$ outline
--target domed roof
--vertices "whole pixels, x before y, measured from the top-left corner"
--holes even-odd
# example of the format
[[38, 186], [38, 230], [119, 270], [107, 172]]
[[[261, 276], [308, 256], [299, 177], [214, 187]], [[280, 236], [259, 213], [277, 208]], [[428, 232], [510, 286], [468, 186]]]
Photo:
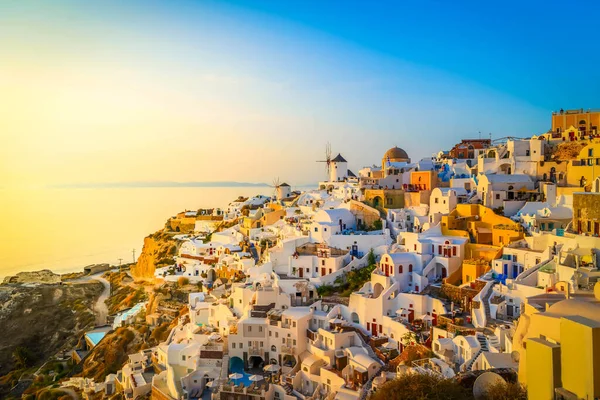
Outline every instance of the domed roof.
[[393, 161], [395, 159], [409, 159], [409, 157], [405, 150], [402, 149], [398, 147], [394, 147], [390, 149], [385, 153], [384, 157], [387, 161], [388, 158]]

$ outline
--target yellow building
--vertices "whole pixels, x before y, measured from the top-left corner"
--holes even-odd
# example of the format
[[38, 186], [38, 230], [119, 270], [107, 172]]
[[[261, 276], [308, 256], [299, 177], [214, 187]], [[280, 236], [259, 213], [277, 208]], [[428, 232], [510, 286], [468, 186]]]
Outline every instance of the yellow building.
[[513, 348], [520, 353], [519, 370], [519, 380], [528, 387], [528, 398], [532, 400], [552, 400], [555, 392], [566, 398], [583, 399], [592, 399], [600, 397], [600, 283], [596, 283], [594, 296], [583, 296], [559, 301], [542, 311], [528, 304], [525, 308], [525, 312], [520, 318], [514, 337]]
[[460, 231], [466, 232], [472, 243], [483, 245], [502, 246], [506, 245], [514, 241], [522, 239], [524, 236], [523, 230], [519, 223], [515, 222], [510, 219], [495, 213], [492, 209], [476, 204], [457, 204], [456, 209], [449, 214], [442, 217], [441, 222], [444, 235], [465, 236]]
[[570, 161], [567, 170], [567, 184], [570, 186], [589, 187], [594, 179], [600, 175], [600, 142], [596, 141], [592, 141], [580, 151], [579, 155], [576, 160]]
[[471, 259], [467, 260], [464, 260], [462, 266], [462, 283], [467, 283], [475, 281], [478, 278], [483, 275], [489, 270], [490, 266], [489, 261], [484, 259]]
[[404, 191], [400, 189], [366, 189], [364, 195], [365, 203], [377, 209], [385, 212], [388, 209], [398, 209], [404, 207]]
[[240, 232], [246, 236], [249, 236], [250, 230], [260, 228], [271, 225], [281, 219], [285, 218], [286, 214], [285, 209], [281, 205], [274, 203], [268, 203], [265, 207], [260, 209], [251, 217], [247, 216], [243, 218], [240, 227]]
[[557, 133], [562, 132], [572, 127], [585, 134], [589, 135], [598, 133], [598, 127], [600, 127], [600, 110], [589, 110], [585, 111], [581, 108], [576, 110], [570, 110], [555, 112], [552, 113], [552, 126], [551, 131]]

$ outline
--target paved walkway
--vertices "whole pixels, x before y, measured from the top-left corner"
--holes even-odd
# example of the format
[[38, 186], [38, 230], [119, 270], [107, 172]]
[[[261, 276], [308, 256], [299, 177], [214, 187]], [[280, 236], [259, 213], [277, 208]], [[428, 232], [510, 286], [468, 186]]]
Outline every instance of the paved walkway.
[[95, 280], [101, 283], [104, 287], [103, 291], [97, 300], [93, 307], [96, 317], [96, 325], [105, 325], [107, 321], [108, 311], [105, 301], [110, 295], [110, 282], [102, 277], [103, 273], [98, 273], [93, 275], [87, 276], [72, 281], [70, 281], [74, 283], [81, 282], [89, 282]]

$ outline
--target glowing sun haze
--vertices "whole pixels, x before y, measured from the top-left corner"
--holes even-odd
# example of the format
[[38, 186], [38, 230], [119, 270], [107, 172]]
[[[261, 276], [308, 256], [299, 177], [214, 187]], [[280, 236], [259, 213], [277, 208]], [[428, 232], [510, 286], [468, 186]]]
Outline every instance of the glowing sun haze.
[[[83, 2], [56, 1], [4, 2], [0, 4], [0, 136], [0, 172], [4, 187], [132, 181], [231, 181], [268, 182], [276, 175], [299, 185], [323, 178], [323, 166], [313, 161], [321, 158], [327, 141], [350, 162], [351, 170], [376, 163], [387, 148], [399, 144], [415, 159], [427, 156], [464, 138], [492, 131], [496, 137], [530, 135], [548, 129], [548, 110], [560, 104], [537, 93], [528, 97], [520, 87], [521, 77], [504, 91], [502, 83], [511, 79], [500, 70], [487, 76], [461, 68], [470, 60], [465, 51], [449, 56], [454, 22], [440, 26], [446, 5], [435, 3], [415, 11], [384, 4], [366, 14], [362, 6], [344, 7], [345, 2], [325, 6], [320, 2], [231, 4], [177, 1]], [[484, 20], [462, 32], [465, 46], [485, 53], [478, 37], [488, 21]], [[494, 63], [523, 69], [523, 62], [512, 54], [499, 52]], [[428, 8], [432, 13], [418, 24], [412, 20]], [[432, 53], [440, 55], [436, 63], [431, 60]]]

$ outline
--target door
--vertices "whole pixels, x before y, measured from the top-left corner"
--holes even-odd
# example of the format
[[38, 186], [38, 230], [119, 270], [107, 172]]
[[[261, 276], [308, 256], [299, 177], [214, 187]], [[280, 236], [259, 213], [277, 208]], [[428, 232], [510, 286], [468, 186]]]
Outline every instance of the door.
[[437, 326], [437, 314], [433, 313], [432, 316], [432, 324], [433, 326]]
[[371, 325], [371, 332], [373, 336], [377, 336], [378, 334], [378, 329], [377, 331], [378, 325], [379, 324], [374, 323], [372, 324]]
[[595, 222], [594, 225], [594, 235], [598, 236], [599, 234], [600, 236], [600, 224], [599, 222]]
[[304, 268], [299, 268], [299, 277], [302, 278], [303, 278], [304, 270]]
[[414, 310], [409, 310], [409, 314], [408, 317], [409, 323], [412, 323], [414, 319], [414, 312], [415, 314]]
[[447, 276], [446, 268], [442, 267], [442, 279], [446, 278]]
[[322, 268], [321, 271], [322, 276], [325, 276], [326, 274], [326, 268]]

